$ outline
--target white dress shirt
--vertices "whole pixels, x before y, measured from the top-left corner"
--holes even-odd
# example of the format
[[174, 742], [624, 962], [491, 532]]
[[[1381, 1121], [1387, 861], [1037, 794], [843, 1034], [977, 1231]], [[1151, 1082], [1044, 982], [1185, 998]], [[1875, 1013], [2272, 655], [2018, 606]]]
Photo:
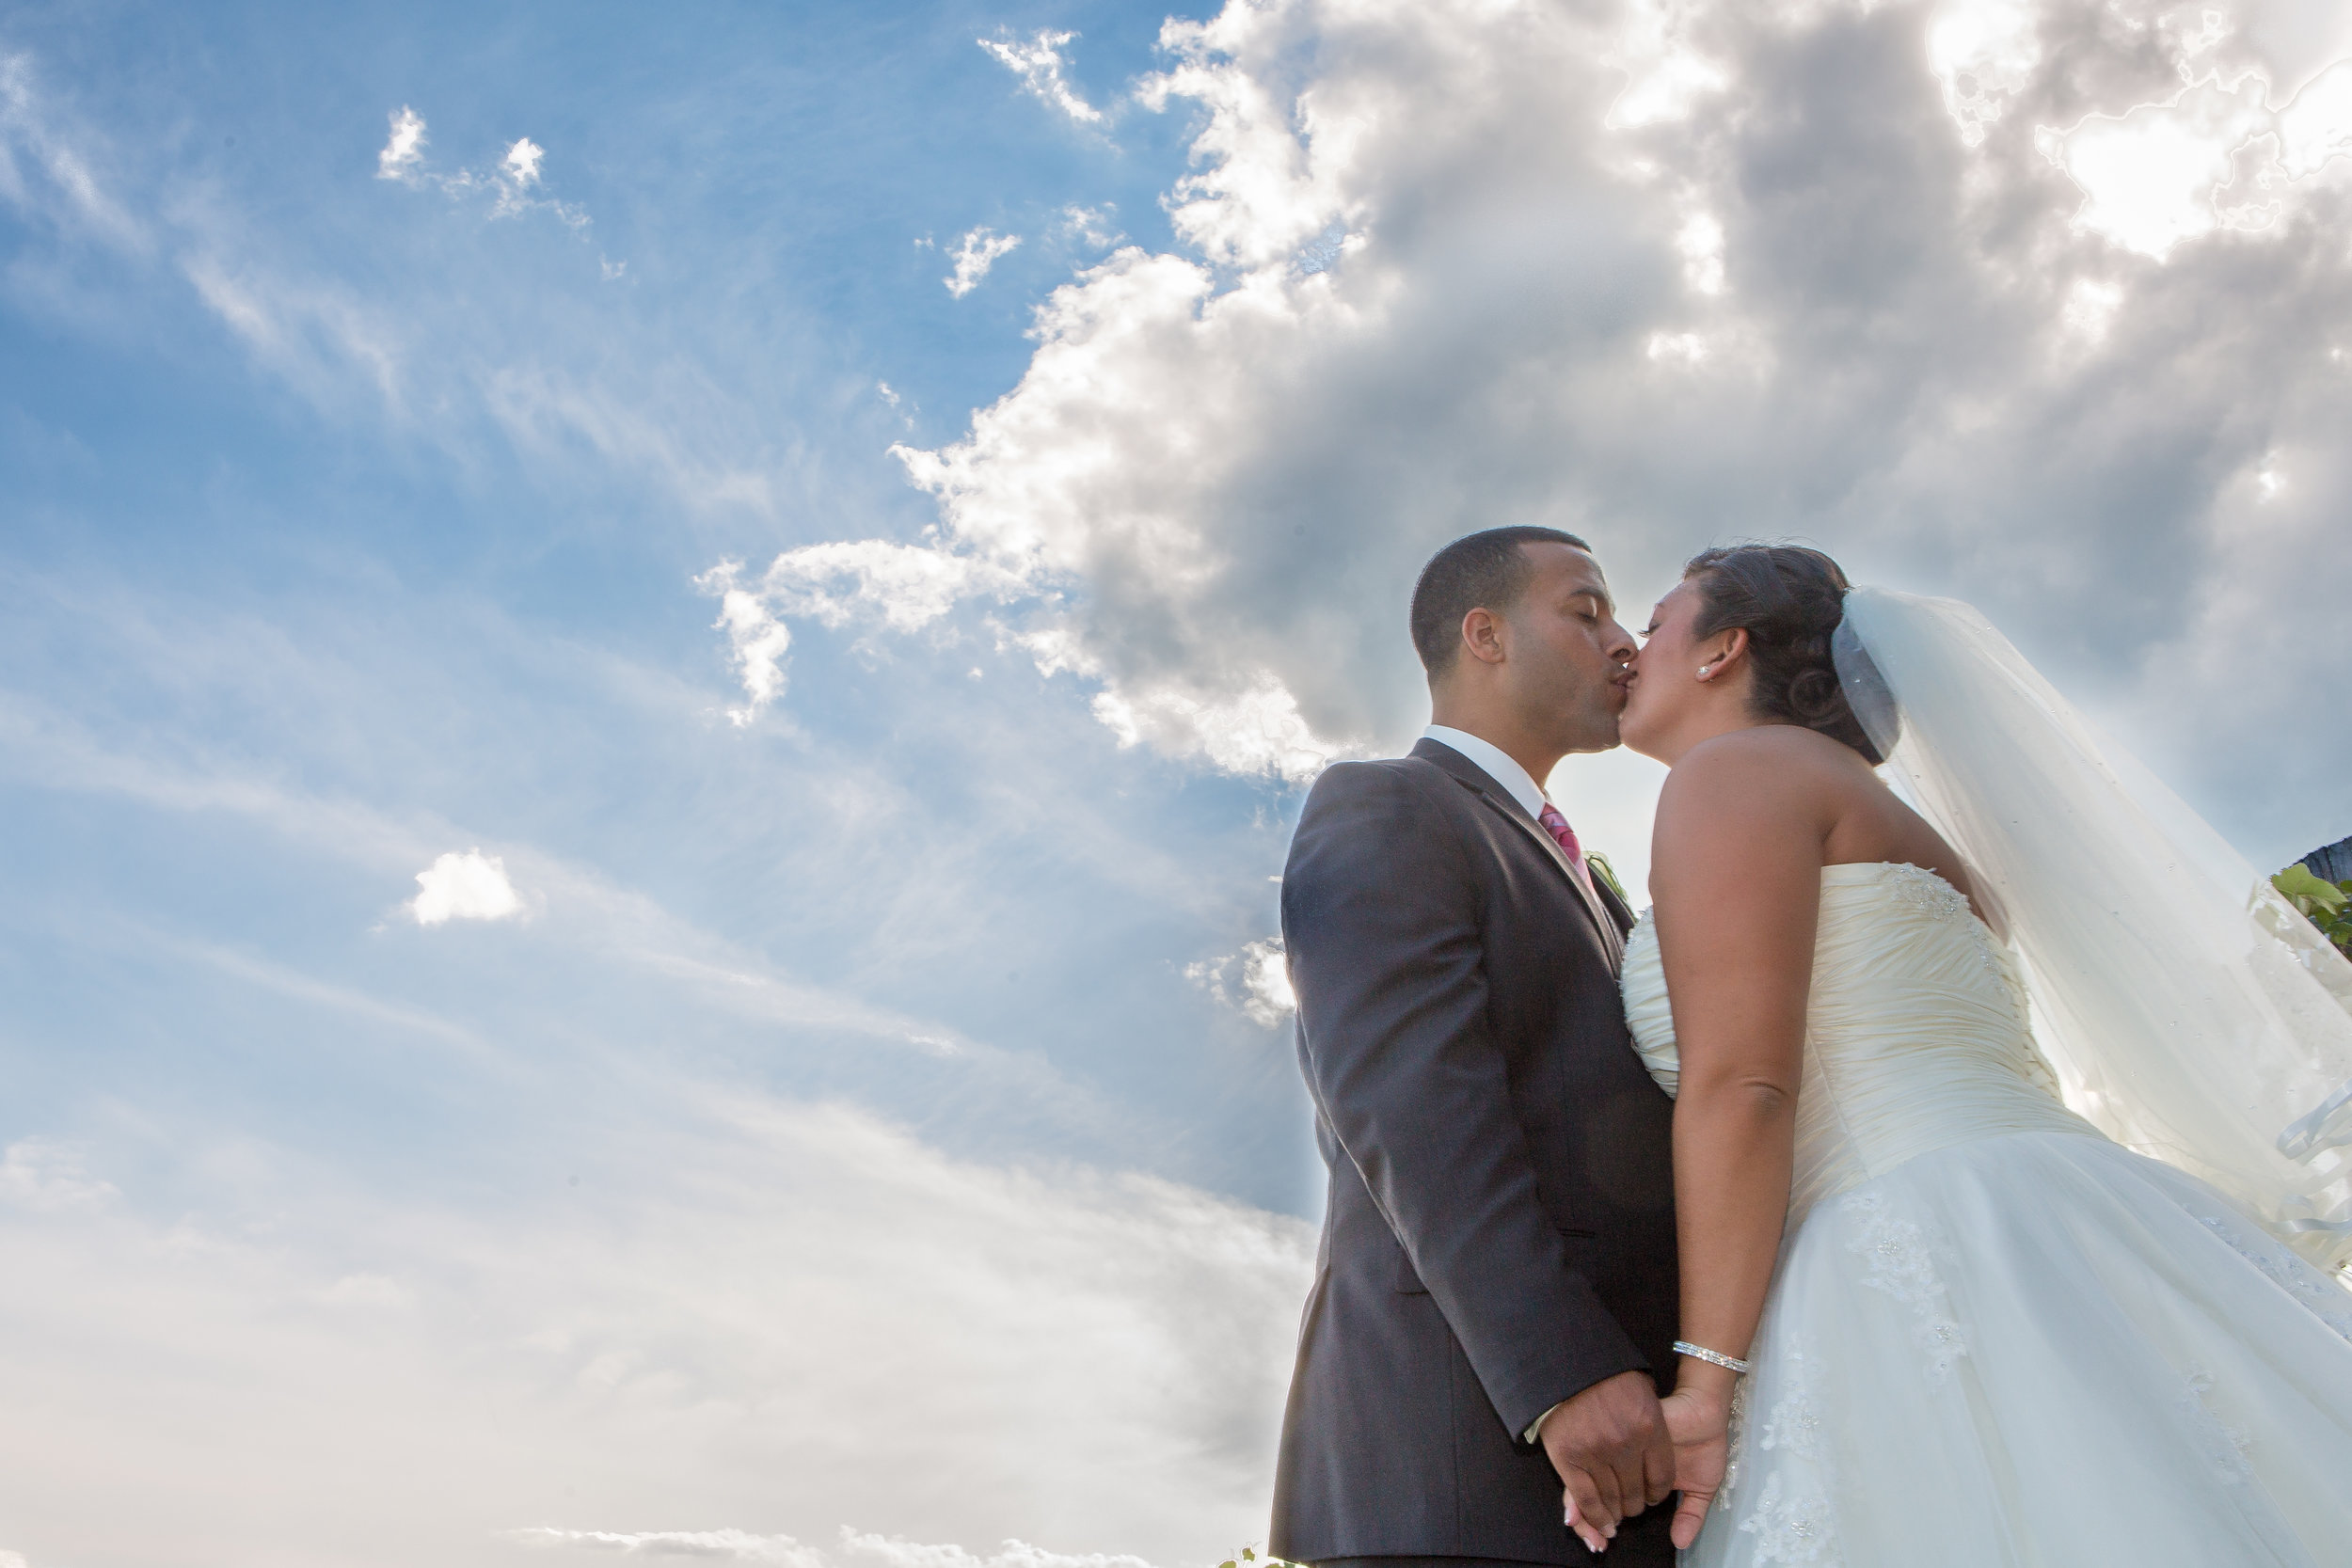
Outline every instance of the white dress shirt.
[[1530, 817], [1539, 819], [1549, 797], [1518, 762], [1490, 742], [1468, 732], [1434, 723], [1425, 728], [1424, 736], [1455, 750], [1486, 772], [1523, 807]]
[[[1539, 819], [1549, 798], [1519, 763], [1492, 743], [1467, 732], [1433, 723], [1424, 730], [1424, 737], [1450, 747], [1472, 762], [1502, 786], [1525, 809], [1531, 818]], [[1561, 1406], [1556, 1404], [1543, 1412], [1527, 1429], [1523, 1438], [1531, 1444], [1538, 1442], [1544, 1422]]]

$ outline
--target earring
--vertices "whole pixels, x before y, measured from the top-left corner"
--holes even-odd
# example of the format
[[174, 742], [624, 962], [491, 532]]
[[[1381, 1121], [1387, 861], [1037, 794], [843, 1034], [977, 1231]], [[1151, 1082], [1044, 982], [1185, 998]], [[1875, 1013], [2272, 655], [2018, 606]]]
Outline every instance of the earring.
[[1713, 668], [1711, 664], [1703, 664], [1698, 668], [1697, 674], [1699, 679], [1706, 679], [1710, 675]]

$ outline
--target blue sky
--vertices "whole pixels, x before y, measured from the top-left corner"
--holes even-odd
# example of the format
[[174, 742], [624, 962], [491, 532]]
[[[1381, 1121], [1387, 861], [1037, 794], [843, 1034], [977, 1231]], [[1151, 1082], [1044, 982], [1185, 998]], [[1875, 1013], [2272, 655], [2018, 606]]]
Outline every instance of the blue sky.
[[[1264, 916], [1264, 876], [1168, 907], [1171, 854], [1265, 862], [1288, 792], [1111, 752], [1073, 766], [1049, 736], [1057, 703], [971, 678], [1002, 660], [983, 648], [949, 666], [823, 644], [799, 651], [791, 714], [754, 734], [711, 721], [726, 698], [698, 575], [716, 560], [843, 532], [916, 533], [930, 511], [883, 449], [955, 432], [973, 403], [1019, 376], [1028, 302], [1072, 262], [1039, 237], [962, 300], [946, 293], [939, 245], [986, 221], [1032, 231], [1069, 204], [1126, 202], [1149, 224], [1182, 143], [1155, 122], [1141, 151], [1072, 135], [1016, 96], [1017, 81], [974, 45], [1001, 17], [741, 10], [683, 38], [517, 14], [485, 31], [470, 12], [321, 21], [255, 12], [244, 33], [179, 14], [20, 21], [15, 41], [40, 114], [107, 126], [106, 188], [138, 229], [128, 244], [23, 224], [8, 356], [24, 487], [11, 531], [12, 661], [34, 705], [89, 738], [167, 735], [178, 763], [254, 780], [321, 809], [384, 813], [382, 831], [530, 843], [801, 974], [1046, 1057], [1073, 1053], [1137, 1103], [1233, 1098], [1214, 1132], [1168, 1128], [1161, 1159], [1264, 1201], [1299, 1203], [1299, 1171], [1266, 1169], [1281, 1119], [1198, 1059], [1216, 1011], [1174, 972], [1214, 927]], [[355, 848], [337, 826], [291, 846], [283, 816], [125, 802], [76, 832], [73, 797], [39, 791], [44, 863], [24, 875], [90, 906], [300, 964], [403, 964], [385, 919], [419, 867], [331, 873]], [[369, 178], [387, 132], [377, 97], [427, 117], [427, 176], [494, 167], [516, 136], [548, 147], [543, 207], [494, 218], [492, 198]], [[858, 1091], [1002, 1148], [1009, 1107], [979, 1113], [888, 1067]], [[875, 1070], [714, 1037], [703, 1043], [810, 1090]], [[314, 1100], [337, 1138], [405, 1137], [349, 1083]], [[1144, 64], [1157, 12], [1081, 21]], [[1015, 826], [1006, 802], [1043, 792], [1079, 816]], [[243, 340], [187, 271], [270, 322]], [[227, 1090], [278, 1103], [288, 1085], [262, 1072]], [[693, 1033], [656, 1002], [642, 1026]], [[1134, 794], [1161, 831], [1123, 827]], [[165, 992], [116, 1004], [150, 1016]]]
[[[1287, 826], [1322, 760], [1399, 748], [1425, 716], [1401, 626], [1412, 568], [1446, 537], [1493, 521], [1555, 521], [1593, 536], [1636, 621], [1691, 551], [1729, 537], [1809, 537], [1868, 580], [1970, 598], [2262, 864], [2352, 832], [2341, 784], [2352, 752], [2316, 617], [2352, 591], [2343, 545], [2352, 32], [2332, 6], [1539, 6], [1285, 0], [1181, 14], [1136, 6], [14, 7], [0, 14], [0, 1241], [20, 1281], [0, 1319], [0, 1564], [511, 1562], [688, 1552], [817, 1568], [1210, 1561], [1257, 1535], [1319, 1184], [1268, 941]], [[1655, 768], [1623, 756], [1572, 761], [1553, 781], [1585, 832], [1638, 879]]]

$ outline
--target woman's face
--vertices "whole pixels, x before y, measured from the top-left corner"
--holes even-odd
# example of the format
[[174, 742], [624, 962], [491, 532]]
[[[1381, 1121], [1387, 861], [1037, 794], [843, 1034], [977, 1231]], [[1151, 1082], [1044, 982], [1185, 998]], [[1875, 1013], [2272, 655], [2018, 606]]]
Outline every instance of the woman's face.
[[1686, 579], [1658, 603], [1645, 634], [1645, 643], [1631, 662], [1629, 696], [1619, 723], [1623, 744], [1643, 754], [1658, 757], [1704, 689], [1696, 676], [1702, 660], [1691, 632], [1703, 605], [1694, 583]]

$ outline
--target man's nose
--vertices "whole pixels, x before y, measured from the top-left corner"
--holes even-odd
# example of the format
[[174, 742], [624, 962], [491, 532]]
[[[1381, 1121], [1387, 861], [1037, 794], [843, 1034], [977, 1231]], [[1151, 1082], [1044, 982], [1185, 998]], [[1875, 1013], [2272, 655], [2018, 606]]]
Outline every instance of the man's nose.
[[1629, 664], [1638, 651], [1634, 637], [1620, 624], [1612, 619], [1605, 629], [1604, 643], [1607, 656], [1618, 664]]

